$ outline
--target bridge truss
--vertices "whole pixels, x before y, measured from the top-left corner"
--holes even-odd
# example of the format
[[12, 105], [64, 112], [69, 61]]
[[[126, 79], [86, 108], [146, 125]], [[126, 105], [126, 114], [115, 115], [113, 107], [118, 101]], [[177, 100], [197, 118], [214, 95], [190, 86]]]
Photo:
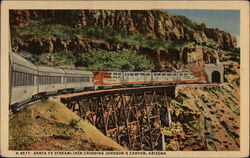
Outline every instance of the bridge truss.
[[88, 121], [99, 129], [107, 136], [115, 140], [120, 144], [131, 150], [159, 150], [161, 147], [161, 130], [162, 122], [169, 122], [168, 107], [169, 98], [174, 97], [175, 90], [175, 86], [157, 86], [155, 87], [125, 88], [96, 91], [86, 92], [63, 96], [61, 97], [61, 101], [74, 112], [84, 119]]

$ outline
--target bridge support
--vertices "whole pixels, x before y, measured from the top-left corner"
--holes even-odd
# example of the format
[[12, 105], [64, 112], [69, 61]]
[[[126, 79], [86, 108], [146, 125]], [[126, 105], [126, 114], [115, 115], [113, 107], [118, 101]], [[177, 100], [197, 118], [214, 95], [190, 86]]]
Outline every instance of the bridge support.
[[[68, 97], [61, 98], [61, 101], [66, 104], [71, 110], [75, 112], [84, 119], [88, 120], [92, 124], [100, 130], [107, 136], [115, 140], [120, 144], [132, 150], [161, 150], [162, 138], [161, 128], [163, 119], [169, 118], [168, 109], [168, 98], [174, 95], [174, 87], [166, 87], [145, 88], [131, 88], [112, 90], [94, 91], [90, 95], [89, 93]], [[170, 120], [163, 120], [166, 122], [170, 123]]]

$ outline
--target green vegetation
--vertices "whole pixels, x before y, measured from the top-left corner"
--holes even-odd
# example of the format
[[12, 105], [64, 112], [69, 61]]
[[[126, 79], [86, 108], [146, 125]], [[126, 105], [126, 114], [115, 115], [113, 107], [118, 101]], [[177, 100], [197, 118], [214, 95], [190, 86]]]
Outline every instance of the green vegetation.
[[72, 64], [74, 65], [77, 61], [77, 55], [70, 51], [62, 51], [57, 53], [51, 54], [46, 53], [38, 54], [33, 54], [29, 52], [25, 51], [21, 51], [17, 53], [29, 61], [37, 65], [45, 65], [49, 63], [53, 63], [52, 64], [57, 66], [60, 65]]
[[196, 23], [193, 21], [184, 16], [179, 15], [176, 17], [180, 18], [185, 25], [195, 30], [197, 30], [197, 25], [198, 27], [197, 23]]
[[139, 55], [128, 51], [116, 52], [107, 51], [98, 49], [94, 49], [89, 52], [90, 53], [82, 54], [80, 55], [76, 64], [78, 66], [82, 66], [86, 67], [90, 70], [102, 70], [123, 71], [142, 71], [149, 70], [153, 69], [153, 65], [152, 62], [147, 59], [143, 55]]
[[72, 119], [70, 122], [70, 126], [74, 128], [76, 128], [78, 124], [78, 122], [81, 120]]
[[204, 103], [209, 103], [209, 102], [205, 96], [205, 95], [202, 94], [200, 97]]
[[176, 99], [178, 102], [182, 104], [186, 99], [189, 99], [189, 97], [185, 94], [181, 92], [179, 92], [179, 95]]
[[61, 52], [53, 54], [52, 58], [53, 58], [52, 60], [57, 64], [55, 65], [66, 64], [74, 64], [78, 61], [77, 58], [77, 54], [76, 56], [73, 52], [69, 51], [61, 51]]
[[108, 28], [92, 27], [87, 26], [83, 27], [76, 28], [65, 25], [60, 24], [56, 24], [50, 19], [44, 19], [40, 20], [33, 20], [29, 21], [28, 25], [22, 28], [16, 28], [15, 26], [11, 26], [11, 33], [12, 37], [19, 37], [23, 39], [26, 39], [32, 37], [39, 37], [37, 38], [46, 37], [51, 37], [49, 36], [64, 38], [71, 38], [77, 35], [91, 39], [110, 41], [108, 42], [117, 41], [118, 41], [126, 43], [129, 45], [136, 45], [144, 47], [148, 47], [153, 49], [157, 49], [162, 48], [162, 49], [171, 48], [183, 47], [184, 45], [188, 44], [188, 42], [180, 41], [163, 41], [159, 39], [153, 39], [142, 34], [138, 34], [134, 35], [124, 31], [116, 31], [112, 29]]
[[239, 63], [240, 63], [240, 49], [235, 49], [237, 50], [233, 50], [230, 54], [230, 58], [229, 59], [233, 61], [235, 61]]
[[225, 51], [225, 56], [228, 58], [224, 58], [223, 61], [228, 61], [229, 60], [237, 62], [240, 64], [240, 48], [235, 48], [237, 49], [231, 49], [227, 51]]
[[237, 78], [236, 81], [236, 85], [239, 86], [240, 86], [240, 78]]
[[155, 67], [153, 67], [153, 63], [144, 56], [140, 55], [127, 51], [115, 52], [102, 50], [100, 49], [93, 49], [88, 52], [89, 53], [77, 54], [70, 51], [63, 51], [58, 53], [50, 54], [45, 54], [37, 55], [24, 51], [19, 52], [19, 54], [28, 60], [35, 64], [40, 65], [44, 65], [50, 63], [53, 65], [57, 66], [66, 65], [74, 65], [77, 67], [86, 67], [88, 71], [89, 70], [98, 70], [121, 71], [142, 71], [151, 70]]
[[25, 51], [21, 50], [23, 51], [18, 52], [18, 54], [34, 64], [41, 65], [46, 64], [48, 58], [48, 54], [41, 54], [39, 55], [30, 53], [30, 52]]
[[224, 70], [224, 74], [227, 75], [236, 75], [237, 73], [231, 69], [229, 68], [225, 68]]
[[12, 37], [19, 37], [23, 38], [36, 37], [50, 36], [61, 37], [69, 37], [75, 34], [77, 30], [68, 26], [63, 25], [61, 24], [57, 24], [53, 23], [52, 19], [42, 19], [40, 20], [33, 20], [29, 21], [28, 25], [24, 27], [20, 28], [16, 28], [16, 26], [11, 26], [11, 33]]

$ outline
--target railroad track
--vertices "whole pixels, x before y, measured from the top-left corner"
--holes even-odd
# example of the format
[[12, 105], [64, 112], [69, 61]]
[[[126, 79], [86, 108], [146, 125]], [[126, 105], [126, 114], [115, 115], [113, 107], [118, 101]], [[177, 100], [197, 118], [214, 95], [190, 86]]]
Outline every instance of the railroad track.
[[[78, 97], [85, 96], [98, 96], [120, 92], [127, 93], [125, 92], [138, 91], [143, 91], [157, 89], [164, 89], [172, 87], [176, 87], [173, 89], [176, 90], [183, 88], [190, 87], [211, 86], [216, 86], [221, 84], [213, 83], [211, 84], [177, 84], [173, 85], [155, 86], [136, 87], [126, 88], [117, 88], [109, 89], [86, 91], [80, 92], [76, 92], [64, 94], [47, 95], [46, 98], [43, 98], [35, 100], [30, 99], [15, 105], [15, 106], [10, 109], [10, 115], [14, 114], [20, 111], [26, 107], [39, 101], [47, 99], [49, 97], [54, 97], [60, 100], [60, 101], [64, 101]], [[228, 83], [223, 83], [226, 84]]]

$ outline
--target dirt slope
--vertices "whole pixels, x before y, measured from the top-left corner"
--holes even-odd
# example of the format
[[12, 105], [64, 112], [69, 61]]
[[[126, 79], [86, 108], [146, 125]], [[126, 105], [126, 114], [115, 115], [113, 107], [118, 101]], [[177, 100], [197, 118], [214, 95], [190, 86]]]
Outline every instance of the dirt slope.
[[77, 150], [127, 150], [112, 140], [106, 137], [94, 127], [90, 124], [79, 117], [68, 109], [62, 104], [55, 100], [50, 99], [50, 100], [41, 102], [31, 106], [25, 109], [19, 113], [10, 117], [9, 126], [9, 150], [14, 150]]

